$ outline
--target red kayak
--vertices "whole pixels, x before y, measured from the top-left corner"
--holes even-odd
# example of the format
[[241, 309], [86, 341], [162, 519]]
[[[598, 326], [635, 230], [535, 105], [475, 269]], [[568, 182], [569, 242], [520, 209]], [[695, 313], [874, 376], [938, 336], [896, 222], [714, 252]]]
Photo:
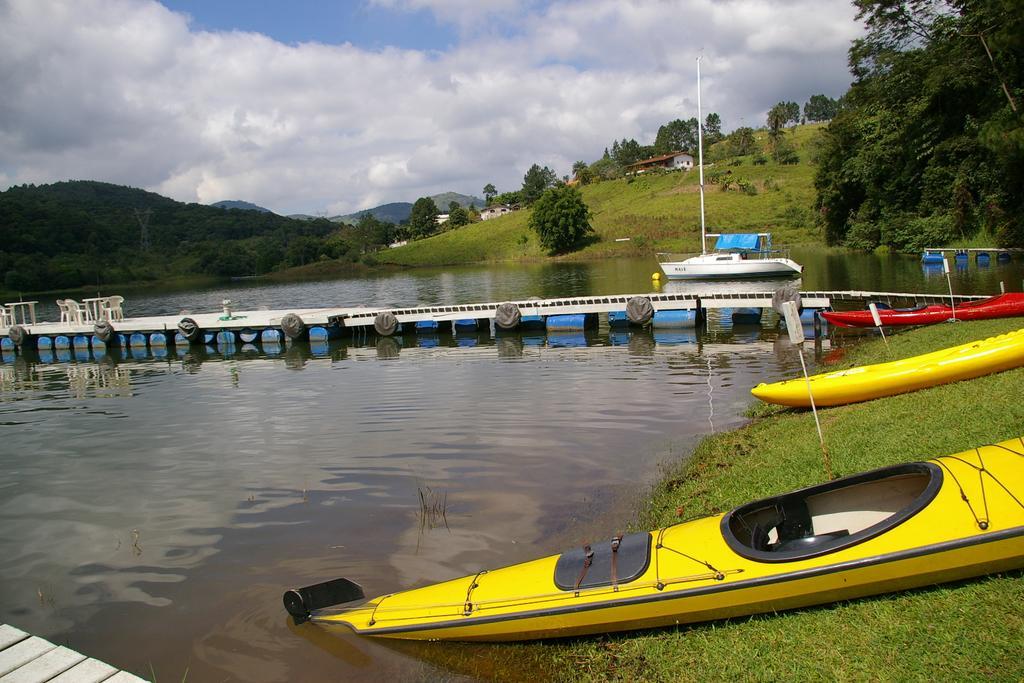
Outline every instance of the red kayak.
[[[933, 304], [910, 309], [878, 309], [878, 315], [883, 325], [888, 326], [932, 324], [952, 319], [963, 320], [974, 320], [1007, 317], [1024, 316], [1024, 293], [1007, 293], [986, 299], [957, 304], [955, 309], [948, 305]], [[840, 311], [823, 312], [822, 316], [830, 323], [842, 327], [873, 327], [874, 323], [870, 310]]]

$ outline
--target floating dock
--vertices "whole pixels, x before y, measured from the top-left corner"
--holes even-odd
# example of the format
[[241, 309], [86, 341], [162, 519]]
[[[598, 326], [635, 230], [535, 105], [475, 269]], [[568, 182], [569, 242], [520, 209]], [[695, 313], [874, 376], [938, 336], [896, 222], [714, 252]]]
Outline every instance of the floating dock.
[[59, 646], [8, 625], [0, 623], [0, 681], [14, 683], [144, 683], [143, 679], [102, 662], [88, 657], [63, 646]]
[[[591, 329], [600, 325], [599, 316], [605, 316], [609, 327], [648, 326], [659, 328], [694, 328], [702, 322], [708, 309], [730, 309], [733, 320], [740, 323], [759, 324], [764, 310], [772, 310], [777, 294], [773, 291], [744, 292], [672, 292], [623, 295], [531, 299], [473, 304], [395, 308], [353, 307], [233, 311], [227, 301], [223, 310], [218, 312], [77, 322], [46, 322], [18, 324], [0, 332], [0, 351], [29, 350], [48, 351], [123, 348], [163, 348], [192, 345], [225, 346], [240, 344], [282, 345], [293, 340], [320, 342], [347, 336], [375, 335], [382, 338], [398, 334], [450, 332], [455, 334], [494, 329], [494, 333], [532, 329], [567, 331]], [[856, 291], [800, 292], [801, 308], [812, 315], [814, 327], [818, 330], [818, 312], [830, 308], [835, 301], [871, 301], [909, 305], [950, 301], [950, 295]], [[957, 301], [976, 300], [984, 296], [955, 295]]]

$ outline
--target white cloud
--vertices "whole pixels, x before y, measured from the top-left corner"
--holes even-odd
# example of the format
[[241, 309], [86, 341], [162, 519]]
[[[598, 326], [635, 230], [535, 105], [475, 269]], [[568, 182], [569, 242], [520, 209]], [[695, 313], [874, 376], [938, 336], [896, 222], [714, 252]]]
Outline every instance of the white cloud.
[[[488, 181], [502, 190], [517, 189], [526, 169], [535, 162], [566, 175], [575, 160], [593, 161], [615, 139], [630, 137], [650, 143], [662, 122], [695, 115], [694, 58], [704, 49], [704, 110], [720, 112], [725, 127], [760, 125], [768, 108], [781, 99], [803, 102], [814, 93], [841, 94], [847, 85], [846, 48], [859, 31], [847, 0], [678, 0], [674, 2], [555, 2], [526, 11], [517, 3], [480, 3], [458, 0], [375, 0], [398, 11], [426, 10], [465, 29], [460, 43], [443, 53], [306, 43], [288, 46], [256, 33], [192, 31], [187, 18], [149, 0], [0, 0], [0, 167], [8, 184], [87, 178], [144, 187], [183, 201], [249, 200], [282, 213], [350, 212], [388, 201], [406, 201], [445, 190], [479, 194]], [[491, 31], [497, 17], [506, 22], [504, 32]]]

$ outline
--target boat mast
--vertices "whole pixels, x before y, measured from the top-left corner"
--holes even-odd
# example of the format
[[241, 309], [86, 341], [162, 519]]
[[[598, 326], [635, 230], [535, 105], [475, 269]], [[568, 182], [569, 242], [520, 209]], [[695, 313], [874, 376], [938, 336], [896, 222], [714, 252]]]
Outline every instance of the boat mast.
[[698, 129], [698, 156], [700, 203], [701, 237], [701, 254], [706, 255], [706, 236], [705, 219], [704, 196], [703, 160], [702, 147], [702, 120], [700, 86], [700, 63], [703, 55], [697, 57], [697, 103], [698, 115], [697, 119]]

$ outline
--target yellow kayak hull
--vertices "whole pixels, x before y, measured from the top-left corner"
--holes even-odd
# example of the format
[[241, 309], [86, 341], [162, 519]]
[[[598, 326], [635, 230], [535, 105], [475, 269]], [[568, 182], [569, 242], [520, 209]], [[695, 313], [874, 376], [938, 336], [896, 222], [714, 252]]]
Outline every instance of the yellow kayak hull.
[[810, 376], [810, 394], [808, 390], [808, 380], [802, 377], [769, 384], [760, 384], [750, 391], [754, 396], [766, 402], [795, 407], [810, 407], [812, 394], [816, 406], [837, 406], [899, 394], [1024, 366], [1024, 329], [974, 342], [896, 361], [853, 368]]
[[[801, 607], [950, 581], [1024, 566], [1024, 439], [1016, 439], [946, 457], [879, 470], [748, 504], [726, 514], [686, 522], [649, 532], [648, 563], [635, 578], [592, 587], [558, 586], [559, 555], [552, 556], [412, 590], [381, 596], [358, 606], [313, 612], [314, 622], [345, 625], [360, 635], [407, 639], [503, 641], [582, 635], [690, 623]], [[807, 515], [802, 538], [783, 539], [796, 519], [798, 503]], [[778, 525], [765, 535], [759, 521], [771, 518]]]

